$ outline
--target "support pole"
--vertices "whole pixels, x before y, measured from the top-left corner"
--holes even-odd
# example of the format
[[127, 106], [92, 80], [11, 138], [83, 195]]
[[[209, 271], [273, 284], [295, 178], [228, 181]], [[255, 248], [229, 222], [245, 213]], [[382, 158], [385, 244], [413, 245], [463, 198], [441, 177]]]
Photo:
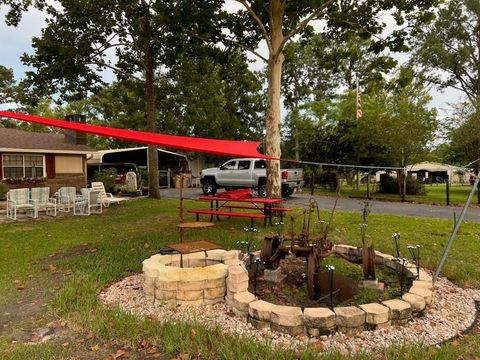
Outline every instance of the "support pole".
[[448, 253], [451, 247], [466, 213], [467, 209], [471, 202], [476, 189], [479, 183], [480, 177], [480, 170], [476, 178], [468, 197], [468, 198], [463, 208], [459, 218], [455, 225], [455, 226], [448, 242], [438, 266], [435, 272], [433, 279], [433, 284], [434, 284], [443, 267], [445, 261], [448, 255]]

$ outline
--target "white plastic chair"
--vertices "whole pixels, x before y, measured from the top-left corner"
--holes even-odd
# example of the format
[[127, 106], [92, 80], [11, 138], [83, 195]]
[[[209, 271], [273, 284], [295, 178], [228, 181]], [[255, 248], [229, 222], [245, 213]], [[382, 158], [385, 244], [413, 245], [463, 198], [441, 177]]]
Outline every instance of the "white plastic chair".
[[103, 206], [100, 194], [100, 192], [96, 190], [86, 189], [88, 188], [81, 188], [81, 195], [77, 196], [75, 200], [74, 207], [74, 215], [89, 215], [93, 213], [101, 214]]
[[37, 206], [35, 201], [30, 198], [30, 189], [26, 188], [22, 188], [20, 189], [12, 189], [7, 192], [7, 210], [6, 214], [8, 219], [17, 220], [17, 211], [20, 210], [25, 211], [26, 215], [33, 218], [38, 218], [38, 211]]
[[55, 195], [55, 196], [57, 200], [57, 205], [58, 211], [65, 212], [70, 212], [70, 211], [74, 206], [76, 197], [77, 197], [76, 191], [76, 187], [60, 187]]
[[50, 187], [40, 187], [36, 188], [30, 188], [30, 196], [31, 200], [36, 201], [37, 213], [38, 215], [38, 211], [45, 211], [46, 215], [55, 216], [57, 215], [57, 199], [49, 197], [50, 191]]
[[109, 193], [106, 192], [103, 182], [92, 182], [91, 185], [91, 190], [95, 191], [99, 191], [100, 195], [99, 195], [103, 206], [108, 207], [110, 204], [112, 198], [113, 200], [113, 194]]

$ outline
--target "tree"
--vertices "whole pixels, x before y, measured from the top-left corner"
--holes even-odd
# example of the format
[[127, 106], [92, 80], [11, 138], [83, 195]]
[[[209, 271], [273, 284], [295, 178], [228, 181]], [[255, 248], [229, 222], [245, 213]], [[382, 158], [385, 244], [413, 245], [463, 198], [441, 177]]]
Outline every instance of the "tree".
[[342, 88], [355, 90], [357, 78], [366, 91], [372, 88], [385, 85], [385, 75], [396, 66], [396, 61], [387, 55], [374, 53], [371, 48], [373, 41], [369, 39], [363, 39], [353, 34], [340, 38], [334, 35], [327, 37], [323, 34], [316, 34], [306, 39], [291, 42], [284, 47], [285, 63], [282, 81], [282, 92], [285, 98], [284, 106], [292, 112], [287, 118], [290, 129], [290, 135], [294, 138], [295, 158], [299, 160], [298, 132], [296, 128], [296, 124], [301, 116], [300, 111], [301, 105], [312, 100], [324, 100], [335, 95]]
[[0, 65], [0, 104], [6, 104], [14, 101], [16, 90], [16, 82], [14, 78], [13, 70], [4, 66]]
[[411, 62], [417, 64], [425, 73], [429, 75], [428, 79], [440, 88], [452, 87], [464, 93], [472, 105], [477, 107], [480, 103], [480, 2], [476, 0], [465, 0], [457, 1], [449, 0], [446, 5], [439, 10], [435, 22], [418, 33], [414, 42], [414, 55]]
[[[68, 100], [85, 98], [89, 91], [96, 90], [104, 83], [99, 70], [110, 69], [121, 79], [135, 79], [143, 84], [145, 97], [145, 130], [152, 132], [157, 130], [157, 105], [156, 80], [162, 70], [162, 66], [167, 66], [175, 61], [179, 53], [191, 51], [195, 52], [199, 34], [208, 33], [213, 40], [218, 31], [213, 16], [223, 3], [219, 0], [203, 1], [144, 1], [134, 2], [123, 0], [114, 2], [98, 0], [81, 2], [61, 1], [53, 4], [42, 1], [35, 2], [36, 6], [48, 12], [47, 27], [42, 30], [42, 37], [33, 39], [34, 55], [23, 55], [23, 61], [36, 69], [27, 73], [26, 84], [31, 86], [30, 91], [40, 97], [47, 94], [60, 93], [63, 99]], [[158, 154], [154, 146], [149, 146], [149, 159], [150, 197], [159, 197], [158, 176]], [[30, 1], [4, 1], [11, 7], [7, 15], [7, 22], [14, 25], [20, 20], [21, 12], [31, 4]], [[114, 61], [109, 58], [114, 51], [115, 57]], [[185, 24], [189, 27], [188, 33]]]
[[[230, 32], [236, 37], [231, 42], [242, 42], [241, 46], [245, 48], [257, 44], [261, 40], [265, 41], [268, 49], [268, 56], [262, 59], [267, 62], [268, 82], [268, 98], [265, 124], [266, 130], [266, 154], [274, 158], [280, 158], [281, 154], [280, 145], [280, 106], [282, 65], [284, 60], [283, 50], [289, 40], [305, 31], [312, 31], [308, 24], [313, 20], [324, 20], [324, 33], [339, 33], [358, 32], [361, 36], [367, 38], [381, 33], [385, 25], [378, 15], [394, 8], [394, 18], [398, 26], [407, 25], [416, 20], [425, 21], [430, 19], [430, 12], [424, 11], [439, 2], [435, 0], [416, 2], [414, 7], [410, 1], [399, 1], [395, 2], [370, 0], [364, 1], [304, 0], [293, 1], [281, 0], [271, 0], [267, 2], [260, 0], [235, 0], [246, 9], [242, 14], [238, 14]], [[267, 166], [267, 188], [269, 197], [280, 197], [281, 189], [279, 160], [270, 160]], [[386, 40], [377, 41], [374, 50], [378, 52], [383, 48], [387, 46], [395, 50], [404, 50], [404, 41], [408, 26], [403, 27]]]

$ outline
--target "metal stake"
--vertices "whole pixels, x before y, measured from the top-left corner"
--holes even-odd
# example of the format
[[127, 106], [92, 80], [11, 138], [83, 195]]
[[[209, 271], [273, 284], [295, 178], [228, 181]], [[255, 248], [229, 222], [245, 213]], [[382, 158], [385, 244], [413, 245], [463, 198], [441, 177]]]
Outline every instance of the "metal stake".
[[459, 218], [455, 225], [454, 229], [451, 235], [440, 261], [438, 266], [433, 277], [433, 285], [436, 281], [436, 280], [442, 269], [451, 247], [466, 213], [467, 209], [471, 202], [476, 189], [479, 183], [480, 179], [480, 170], [477, 175], [476, 179], [469, 194], [468, 198], [463, 208]]
[[333, 309], [333, 275], [335, 268], [334, 266], [330, 265], [326, 265], [326, 266], [328, 273], [329, 290], [330, 300], [330, 308]]

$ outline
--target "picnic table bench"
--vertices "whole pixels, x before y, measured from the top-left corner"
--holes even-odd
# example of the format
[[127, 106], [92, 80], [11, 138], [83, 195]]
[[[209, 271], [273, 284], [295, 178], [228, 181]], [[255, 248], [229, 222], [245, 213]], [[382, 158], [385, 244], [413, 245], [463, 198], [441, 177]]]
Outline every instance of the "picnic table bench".
[[211, 222], [214, 216], [218, 217], [223, 216], [229, 217], [250, 218], [251, 220], [251, 227], [254, 228], [254, 219], [266, 219], [266, 214], [255, 213], [237, 212], [227, 211], [204, 209], [192, 209], [187, 212], [196, 214], [196, 220], [199, 221], [199, 215], [202, 214], [206, 215], [210, 215], [210, 220]]
[[[202, 196], [197, 199], [200, 201], [206, 201], [210, 202], [210, 209], [196, 209], [188, 210], [188, 212], [196, 214], [198, 222], [200, 214], [210, 215], [210, 222], [215, 215], [219, 221], [219, 216], [245, 218], [251, 218], [252, 229], [254, 224], [254, 219], [264, 219], [264, 226], [266, 226], [267, 218], [272, 226], [272, 216], [273, 212], [279, 213], [282, 221], [283, 221], [283, 213], [293, 209], [278, 207], [278, 205], [284, 200], [280, 199], [261, 198], [261, 197], [230, 198], [222, 196]], [[257, 212], [248, 211], [250, 212], [231, 211], [232, 209], [247, 210], [256, 210]], [[224, 211], [225, 208], [229, 211]]]

